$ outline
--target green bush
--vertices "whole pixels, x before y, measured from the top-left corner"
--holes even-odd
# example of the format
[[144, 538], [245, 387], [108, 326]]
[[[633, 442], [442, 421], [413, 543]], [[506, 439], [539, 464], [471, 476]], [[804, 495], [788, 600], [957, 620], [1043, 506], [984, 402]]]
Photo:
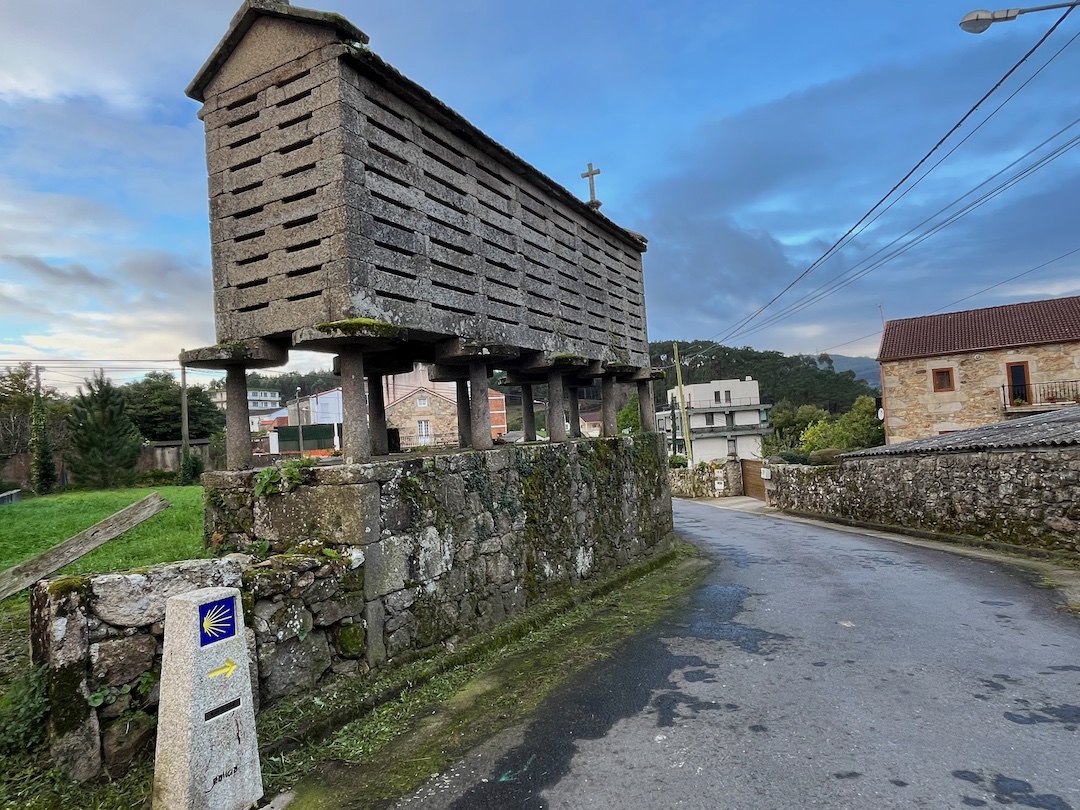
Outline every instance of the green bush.
[[795, 464], [809, 464], [809, 454], [793, 451], [783, 451], [778, 454], [786, 463]]
[[44, 719], [47, 709], [46, 683], [45, 668], [41, 667], [15, 676], [11, 686], [0, 697], [0, 751], [10, 753], [33, 748], [44, 740]]
[[204, 471], [205, 467], [202, 457], [196, 454], [188, 453], [182, 456], [181, 462], [173, 483], [178, 486], [190, 486], [198, 483], [200, 477]]
[[684, 455], [678, 454], [674, 454], [669, 457], [669, 468], [675, 469], [678, 468], [688, 468], [688, 458]]

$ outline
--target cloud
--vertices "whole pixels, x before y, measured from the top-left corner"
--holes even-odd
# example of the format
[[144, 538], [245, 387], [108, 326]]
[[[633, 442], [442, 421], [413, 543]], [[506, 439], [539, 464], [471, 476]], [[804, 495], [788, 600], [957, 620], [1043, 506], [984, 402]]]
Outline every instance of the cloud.
[[0, 255], [0, 262], [16, 266], [37, 280], [46, 283], [68, 284], [99, 289], [109, 289], [115, 287], [115, 281], [96, 274], [83, 265], [74, 263], [61, 267], [50, 264], [37, 257], [31, 256], [20, 256]]
[[[976, 52], [942, 52], [908, 65], [885, 65], [830, 81], [705, 122], [671, 151], [669, 175], [644, 184], [634, 205], [640, 216], [631, 226], [653, 238], [647, 258], [650, 335], [655, 338], [720, 336], [779, 292], [839, 237], [940, 137], [987, 85], [1007, 48], [1000, 43]], [[1076, 161], [1065, 159], [843, 291], [843, 306], [829, 298], [754, 334], [732, 337], [787, 351], [806, 351], [808, 341], [828, 344], [861, 337], [880, 324], [877, 303], [886, 303], [890, 318], [922, 314], [953, 299], [957, 282], [975, 288], [1034, 265], [1033, 254], [1048, 259], [1077, 245], [1068, 243], [1074, 230], [1065, 219], [1075, 193]], [[754, 323], [761, 323], [821, 285], [826, 285], [1058, 128], [1065, 113], [1034, 117], [1041, 100], [1022, 94], [951, 159], [835, 258], [829, 260]]]

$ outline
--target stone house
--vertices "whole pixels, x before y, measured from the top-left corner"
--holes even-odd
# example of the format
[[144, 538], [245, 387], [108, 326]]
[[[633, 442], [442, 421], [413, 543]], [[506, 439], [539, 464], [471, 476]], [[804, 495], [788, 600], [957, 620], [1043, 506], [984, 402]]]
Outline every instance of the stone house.
[[[447, 395], [445, 391], [427, 387], [417, 387], [387, 404], [386, 409], [387, 427], [397, 430], [401, 449], [406, 450], [422, 446], [454, 446], [459, 444], [457, 405], [455, 398]], [[493, 389], [487, 389], [490, 406], [492, 439], [497, 439], [507, 432], [506, 418], [505, 398], [502, 393]]]
[[417, 388], [386, 405], [387, 427], [398, 430], [401, 450], [424, 446], [457, 446], [459, 439], [456, 401], [441, 392], [425, 388]]
[[[742, 379], [719, 380], [683, 386], [693, 452], [694, 462], [722, 461], [732, 456], [742, 459], [761, 459], [761, 438], [772, 432], [768, 414], [772, 405], [761, 401], [758, 382], [749, 377]], [[673, 406], [657, 414], [657, 431], [666, 434], [669, 448], [674, 448], [674, 452], [685, 453], [682, 423], [678, 408], [679, 388], [668, 389], [666, 401]]]
[[988, 425], [1007, 419], [1056, 410], [1080, 402], [1080, 296], [1054, 299], [889, 321], [885, 327], [879, 352], [886, 441], [890, 444]]

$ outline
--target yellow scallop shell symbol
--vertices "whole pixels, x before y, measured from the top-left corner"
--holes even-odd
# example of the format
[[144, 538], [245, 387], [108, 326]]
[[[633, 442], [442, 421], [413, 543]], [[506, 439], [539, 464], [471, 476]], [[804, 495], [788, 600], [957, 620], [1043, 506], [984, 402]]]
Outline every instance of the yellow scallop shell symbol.
[[231, 626], [231, 613], [227, 606], [223, 604], [219, 604], [208, 610], [202, 621], [203, 631], [208, 637], [213, 637], [224, 636], [229, 630]]

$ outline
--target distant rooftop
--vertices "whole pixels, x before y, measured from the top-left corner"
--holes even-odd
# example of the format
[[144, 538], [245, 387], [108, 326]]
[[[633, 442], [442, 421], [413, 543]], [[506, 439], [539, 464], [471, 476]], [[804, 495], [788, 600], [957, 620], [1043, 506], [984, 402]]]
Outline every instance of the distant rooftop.
[[878, 356], [879, 362], [1015, 347], [1080, 340], [1080, 296], [1052, 299], [890, 321], [886, 323]]
[[1080, 445], [1080, 405], [1044, 414], [1040, 414], [935, 436], [845, 454], [843, 458], [859, 458], [890, 455], [908, 455], [1014, 449]]

